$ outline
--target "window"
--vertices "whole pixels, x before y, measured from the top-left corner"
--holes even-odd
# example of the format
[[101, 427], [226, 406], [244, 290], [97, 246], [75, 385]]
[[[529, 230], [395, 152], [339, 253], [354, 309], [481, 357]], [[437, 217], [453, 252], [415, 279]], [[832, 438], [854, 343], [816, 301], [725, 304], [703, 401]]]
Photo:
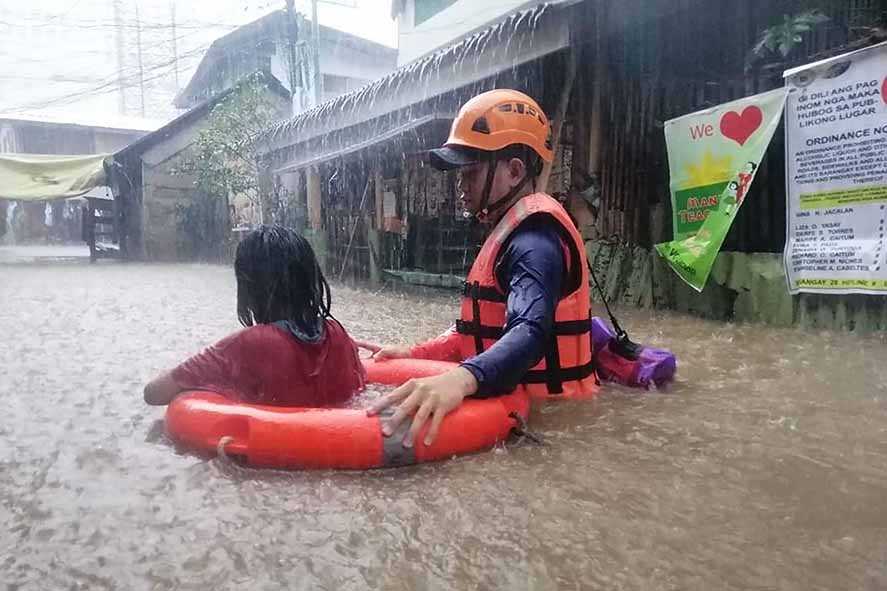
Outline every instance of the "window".
[[417, 26], [456, 2], [458, 0], [415, 0], [415, 7], [414, 26]]

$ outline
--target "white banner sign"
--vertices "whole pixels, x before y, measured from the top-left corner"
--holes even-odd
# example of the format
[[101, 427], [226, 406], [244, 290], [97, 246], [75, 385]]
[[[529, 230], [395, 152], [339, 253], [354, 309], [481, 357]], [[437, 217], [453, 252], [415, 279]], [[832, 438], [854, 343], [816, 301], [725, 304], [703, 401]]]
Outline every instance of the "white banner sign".
[[887, 42], [872, 47], [785, 72], [789, 94], [785, 111], [787, 208], [787, 240], [784, 259], [790, 292], [841, 293], [887, 293], [887, 242], [885, 238], [887, 211]]

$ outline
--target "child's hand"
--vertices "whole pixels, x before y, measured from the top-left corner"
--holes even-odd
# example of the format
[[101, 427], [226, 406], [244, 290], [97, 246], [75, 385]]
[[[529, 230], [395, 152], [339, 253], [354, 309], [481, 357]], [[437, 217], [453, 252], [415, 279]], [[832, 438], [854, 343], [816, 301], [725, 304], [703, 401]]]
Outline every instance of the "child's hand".
[[382, 349], [380, 345], [373, 343], [362, 341], [352, 339], [355, 345], [360, 348], [370, 351], [374, 355]]
[[411, 357], [411, 348], [406, 346], [383, 346], [374, 351], [373, 358], [378, 361], [381, 361], [389, 359], [394, 359], [407, 358]]

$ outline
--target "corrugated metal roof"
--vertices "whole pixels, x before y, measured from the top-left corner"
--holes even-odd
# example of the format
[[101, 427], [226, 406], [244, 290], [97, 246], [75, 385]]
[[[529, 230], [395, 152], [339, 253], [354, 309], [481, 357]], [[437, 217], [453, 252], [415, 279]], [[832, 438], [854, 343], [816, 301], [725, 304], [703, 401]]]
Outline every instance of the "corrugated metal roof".
[[37, 112], [18, 113], [6, 114], [0, 113], [0, 120], [57, 125], [67, 125], [102, 129], [128, 131], [140, 131], [149, 132], [161, 128], [166, 122], [162, 120], [141, 118], [118, 115], [73, 114], [69, 113], [64, 114]]
[[292, 160], [285, 166], [275, 171], [277, 173], [291, 172], [329, 160], [352, 154], [412, 131], [429, 124], [444, 123], [448, 128], [454, 117], [453, 114], [432, 113], [412, 120], [384, 132], [351, 144], [345, 147], [333, 149], [317, 153], [313, 153], [305, 158]]
[[541, 4], [529, 9], [514, 12], [491, 26], [418, 60], [414, 61], [371, 83], [301, 113], [269, 130], [264, 136], [270, 150], [278, 149], [288, 144], [302, 142], [325, 133], [364, 122], [487, 77], [497, 72], [540, 57], [569, 45], [570, 25], [567, 19], [557, 18], [563, 13], [559, 10], [582, 0], [561, 0]]
[[[156, 144], [169, 138], [185, 125], [210, 111], [216, 104], [236, 90], [241, 84], [250, 79], [248, 75], [230, 88], [201, 103], [186, 111], [172, 120], [119, 150], [114, 154], [118, 159], [126, 157], [132, 154], [142, 154]], [[288, 99], [290, 93], [273, 75], [257, 72], [261, 77], [260, 80], [264, 83], [273, 91]]]

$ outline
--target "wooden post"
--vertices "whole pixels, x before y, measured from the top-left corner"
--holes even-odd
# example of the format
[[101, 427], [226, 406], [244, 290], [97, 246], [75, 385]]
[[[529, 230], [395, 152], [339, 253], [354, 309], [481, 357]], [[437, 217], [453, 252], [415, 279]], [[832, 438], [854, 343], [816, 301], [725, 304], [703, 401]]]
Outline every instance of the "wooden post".
[[292, 214], [292, 219], [288, 222], [300, 232], [304, 232], [307, 226], [307, 203], [302, 197], [302, 190], [304, 182], [304, 174], [300, 171], [292, 175], [292, 180], [291, 187], [287, 189], [287, 208]]
[[90, 253], [90, 262], [94, 263], [96, 259], [95, 232], [95, 225], [94, 210], [91, 202], [87, 199], [87, 205], [81, 207], [81, 237], [83, 241], [87, 243]]
[[376, 161], [373, 174], [374, 184], [375, 210], [375, 221], [374, 228], [377, 230], [384, 230], [384, 201], [383, 178], [380, 162]]
[[130, 228], [136, 228], [137, 232], [136, 256], [137, 260], [147, 260], [148, 256], [146, 240], [147, 233], [147, 229], [150, 223], [150, 219], [146, 201], [146, 190], [150, 188], [145, 184], [144, 180], [146, 176], [147, 168], [142, 161], [139, 165], [141, 169], [139, 180], [133, 193], [134, 196], [131, 205], [131, 210], [135, 215], [137, 221], [135, 225], [130, 225]]
[[[603, 149], [602, 148], [604, 134], [603, 133], [602, 109], [603, 103], [601, 85], [600, 68], [596, 67], [594, 77], [589, 136], [588, 165], [589, 174], [593, 177], [600, 178]], [[596, 55], [596, 61], [600, 61], [600, 57]]]
[[370, 257], [370, 280], [373, 285], [381, 284], [383, 263], [382, 258], [382, 239], [384, 227], [384, 211], [383, 202], [384, 198], [382, 169], [380, 160], [375, 160], [373, 167], [373, 175], [375, 210], [374, 223], [372, 227], [367, 223], [368, 242]]
[[560, 140], [563, 124], [565, 118], [574, 81], [576, 76], [577, 62], [575, 54], [576, 49], [571, 48], [566, 57], [567, 62], [563, 87], [555, 115], [551, 122], [552, 130], [552, 148], [554, 156], [551, 163], [545, 163], [539, 179], [538, 188], [540, 192], [547, 192], [548, 183], [560, 144]]
[[306, 172], [307, 180], [307, 205], [310, 231], [306, 233], [313, 248], [319, 264], [323, 270], [327, 267], [326, 247], [326, 237], [323, 230], [322, 208], [321, 203], [322, 198], [320, 173], [318, 167], [309, 167]]
[[315, 167], [310, 167], [307, 171], [307, 205], [310, 230], [318, 233], [322, 228], [321, 189], [319, 170]]
[[605, 90], [605, 81], [607, 77], [607, 44], [606, 40], [608, 22], [607, 3], [598, 3], [596, 7], [594, 51], [594, 69], [592, 81], [592, 92], [591, 121], [589, 133], [589, 151], [588, 170], [590, 175], [597, 179], [600, 178], [603, 155], [604, 132], [603, 125], [603, 94]]
[[372, 175], [368, 175], [366, 183], [359, 205], [357, 214], [352, 224], [349, 238], [342, 261], [342, 265], [338, 277], [340, 281], [343, 277], [350, 254], [350, 252], [354, 239], [358, 223], [362, 217], [362, 213], [366, 199], [368, 195], [370, 183], [372, 182]]

